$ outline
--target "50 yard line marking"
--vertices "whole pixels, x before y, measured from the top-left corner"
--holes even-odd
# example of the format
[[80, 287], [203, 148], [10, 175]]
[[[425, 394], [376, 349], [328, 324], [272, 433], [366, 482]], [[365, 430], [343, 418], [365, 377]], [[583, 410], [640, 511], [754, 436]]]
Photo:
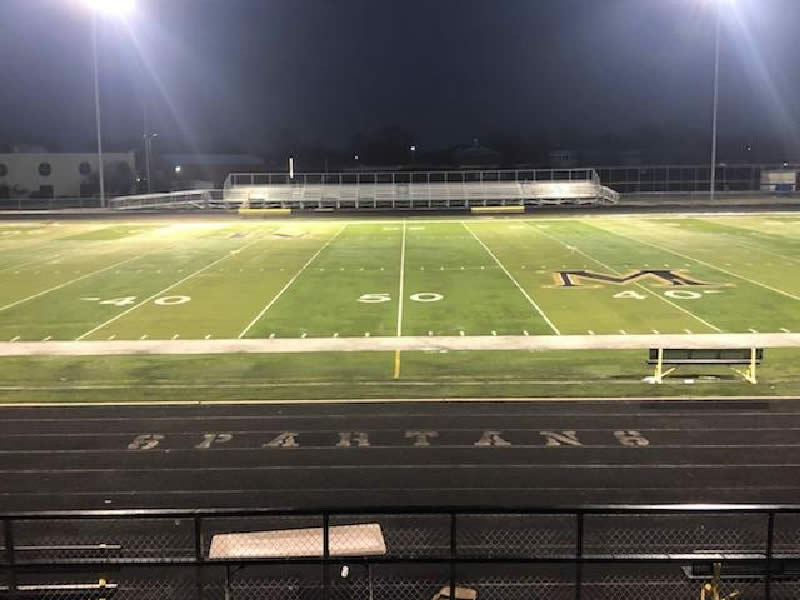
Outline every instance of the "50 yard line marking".
[[[695, 319], [701, 323], [717, 332], [721, 332], [722, 330], [709, 322], [703, 319], [697, 315], [664, 297], [657, 294], [642, 284], [637, 282], [633, 282], [636, 286], [640, 288], [650, 295], [664, 302]], [[558, 238], [532, 226], [526, 222], [529, 228], [553, 240], [567, 248], [572, 249], [595, 263], [612, 272], [621, 275], [619, 271], [600, 261], [582, 250], [576, 246], [570, 246]]]
[[347, 226], [345, 223], [322, 247], [320, 247], [311, 257], [283, 287], [243, 330], [242, 330], [238, 336], [239, 339], [243, 338], [249, 331], [278, 300], [293, 283], [319, 255], [324, 250], [342, 233]]
[[80, 341], [135, 310], [197, 275], [211, 268], [217, 264], [231, 257], [236, 256], [242, 251], [261, 241], [260, 238], [249, 243], [234, 250], [206, 265], [150, 296], [144, 300], [134, 305], [81, 335], [74, 341]]
[[[398, 310], [396, 336], [399, 337], [402, 335], [402, 322], [404, 295], [404, 275], [405, 259], [406, 237], [406, 221], [403, 221], [400, 263], [399, 293], [398, 300]], [[400, 375], [400, 351], [395, 349], [394, 372], [393, 379], [399, 379]]]
[[560, 331], [544, 312], [541, 308], [529, 294], [525, 290], [484, 242], [462, 221], [461, 223], [464, 227], [472, 236], [486, 251], [494, 260], [500, 268], [534, 308], [556, 335], [561, 335]]

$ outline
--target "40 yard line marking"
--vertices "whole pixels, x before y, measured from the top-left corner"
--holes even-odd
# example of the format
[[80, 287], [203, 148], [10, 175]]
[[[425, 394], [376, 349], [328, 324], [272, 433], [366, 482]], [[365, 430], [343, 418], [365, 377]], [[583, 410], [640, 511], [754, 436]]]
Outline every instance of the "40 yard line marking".
[[249, 331], [278, 300], [283, 294], [306, 269], [319, 255], [325, 249], [342, 233], [347, 226], [345, 223], [321, 248], [319, 248], [311, 257], [285, 285], [241, 332], [238, 336], [239, 339], [243, 338]]
[[561, 332], [547, 316], [541, 308], [519, 283], [484, 242], [462, 221], [461, 224], [486, 251], [492, 257], [496, 263], [544, 320], [556, 335], [561, 335]]
[[[402, 334], [402, 323], [404, 294], [404, 276], [405, 260], [406, 238], [406, 222], [403, 220], [400, 266], [398, 311], [396, 335], [399, 338]], [[399, 379], [400, 375], [400, 350], [395, 350], [394, 370], [393, 379]]]
[[188, 280], [205, 271], [213, 267], [219, 263], [229, 258], [236, 256], [242, 251], [261, 241], [261, 239], [256, 239], [249, 243], [234, 250], [206, 265], [150, 296], [144, 300], [134, 305], [81, 335], [74, 341], [80, 341], [135, 310], [148, 303], [159, 296], [169, 291]]
[[[664, 297], [657, 294], [642, 284], [634, 282], [635, 285], [650, 295], [666, 303], [684, 313], [717, 332], [721, 332], [722, 330], [709, 322], [703, 319], [697, 315]], [[531, 229], [543, 235], [564, 246], [565, 248], [570, 249], [584, 256], [595, 263], [612, 272], [621, 275], [619, 271], [593, 257], [576, 246], [570, 246], [558, 238], [537, 228], [533, 227], [528, 224]]]
[[4, 311], [18, 305], [58, 290], [92, 276], [106, 271], [121, 265], [143, 257], [146, 254], [141, 254], [136, 256], [128, 258], [97, 270], [89, 272], [83, 275], [24, 298], [18, 300], [0, 307], [0, 312]]
[[650, 242], [646, 242], [615, 231], [602, 228], [603, 230], [613, 234], [624, 239], [655, 248], [663, 252], [667, 252], [710, 268], [779, 294], [800, 302], [800, 296], [798, 296], [756, 280], [738, 274], [713, 264], [665, 247]]

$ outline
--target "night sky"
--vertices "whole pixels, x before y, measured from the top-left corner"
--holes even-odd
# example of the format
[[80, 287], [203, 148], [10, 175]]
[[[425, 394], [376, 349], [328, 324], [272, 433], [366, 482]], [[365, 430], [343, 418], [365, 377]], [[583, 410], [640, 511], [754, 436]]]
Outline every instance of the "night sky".
[[[800, 0], [139, 0], [136, 14], [124, 25], [106, 17], [100, 21], [105, 134], [110, 146], [125, 147], [140, 141], [145, 112], [166, 145], [189, 148], [267, 152], [283, 144], [321, 144], [348, 149], [355, 135], [394, 125], [411, 130], [421, 148], [466, 143], [474, 137], [496, 133], [547, 138], [551, 143], [566, 146], [585, 136], [661, 131], [686, 132], [687, 141], [710, 130], [715, 2], [724, 2], [720, 119], [721, 135], [800, 140]], [[0, 0], [0, 143], [45, 143], [63, 150], [92, 149], [94, 130], [91, 75], [91, 16], [80, 0]]]

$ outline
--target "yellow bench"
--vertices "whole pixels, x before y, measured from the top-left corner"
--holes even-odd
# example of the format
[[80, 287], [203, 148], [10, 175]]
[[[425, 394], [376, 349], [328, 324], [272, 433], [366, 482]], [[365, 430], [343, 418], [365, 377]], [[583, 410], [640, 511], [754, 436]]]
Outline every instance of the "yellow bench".
[[239, 215], [247, 217], [262, 217], [285, 216], [291, 215], [291, 209], [275, 208], [266, 208], [262, 209], [254, 208], [239, 208], [238, 213]]
[[491, 206], [471, 207], [471, 214], [520, 214], [525, 212], [525, 207], [522, 205], [510, 205], [508, 206]]

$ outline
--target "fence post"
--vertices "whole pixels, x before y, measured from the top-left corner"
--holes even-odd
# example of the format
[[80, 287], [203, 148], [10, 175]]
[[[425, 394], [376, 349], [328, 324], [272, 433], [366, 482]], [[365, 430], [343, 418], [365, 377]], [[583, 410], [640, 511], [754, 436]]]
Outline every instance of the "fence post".
[[458, 553], [456, 540], [457, 534], [457, 522], [456, 513], [451, 513], [450, 518], [450, 568], [449, 572], [450, 578], [450, 583], [449, 600], [456, 600], [456, 562]]
[[581, 600], [582, 592], [583, 562], [582, 561], [583, 557], [584, 535], [584, 515], [581, 511], [576, 514], [576, 544], [575, 553], [576, 557], [575, 574], [575, 600]]
[[771, 600], [772, 569], [772, 560], [774, 549], [774, 527], [775, 513], [771, 511], [768, 515], [767, 550], [766, 561], [765, 586], [765, 600]]
[[9, 567], [8, 583], [9, 595], [13, 599], [16, 595], [17, 588], [16, 585], [15, 551], [13, 523], [11, 519], [4, 519], [3, 525], [4, 531], [4, 543], [6, 551], [6, 562]]
[[202, 528], [202, 517], [196, 515], [193, 520], [194, 527], [195, 549], [195, 560], [196, 564], [195, 571], [197, 599], [202, 600], [204, 593], [203, 579], [204, 571], [203, 565], [204, 559], [204, 544]]
[[330, 516], [327, 512], [323, 514], [323, 595], [323, 600], [329, 600], [330, 596], [330, 576], [329, 563], [328, 563], [330, 556], [330, 540], [329, 536], [330, 528]]

